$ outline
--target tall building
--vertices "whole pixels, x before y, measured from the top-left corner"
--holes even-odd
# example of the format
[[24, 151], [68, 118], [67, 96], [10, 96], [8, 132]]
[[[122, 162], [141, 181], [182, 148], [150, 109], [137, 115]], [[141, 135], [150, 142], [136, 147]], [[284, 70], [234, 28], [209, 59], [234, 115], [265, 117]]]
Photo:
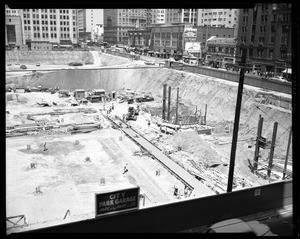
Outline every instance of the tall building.
[[76, 9], [22, 9], [21, 14], [22, 21], [24, 28], [24, 37], [27, 42], [33, 41], [37, 41], [48, 42], [54, 44], [58, 44], [62, 42], [77, 43], [78, 37], [77, 14]]
[[197, 9], [165, 9], [165, 24], [168, 25], [172, 24], [173, 23], [188, 23], [192, 25], [193, 26], [197, 25], [197, 20], [198, 16]]
[[223, 27], [236, 28], [235, 32], [234, 37], [237, 37], [238, 27], [239, 21], [239, 16], [240, 10], [238, 9], [198, 9], [198, 21], [197, 25], [199, 26], [203, 26], [208, 25], [214, 27]]
[[241, 60], [241, 48], [247, 48], [247, 55], [248, 63], [255, 69], [265, 71], [274, 72], [275, 74], [279, 74], [287, 68], [291, 68], [291, 4], [281, 3], [283, 4], [274, 4], [270, 3], [264, 4], [258, 3], [254, 9], [245, 9], [241, 10], [240, 19], [239, 17], [240, 23], [238, 34], [237, 55], [237, 61]]
[[94, 38], [99, 36], [103, 34], [103, 9], [78, 9], [78, 14], [77, 12], [78, 18], [78, 23], [79, 37], [82, 37], [87, 36], [91, 38]]
[[19, 46], [25, 45], [25, 40], [23, 36], [23, 26], [21, 16], [21, 11], [18, 9], [9, 9], [8, 6], [5, 6], [5, 42], [6, 46], [17, 47], [21, 47]]
[[151, 17], [151, 24], [165, 24], [165, 11], [167, 10], [163, 9], [151, 9], [152, 12]]
[[147, 20], [149, 16], [149, 12], [147, 18], [147, 9], [104, 9], [104, 41], [114, 44], [117, 43], [128, 44], [128, 30], [132, 30], [138, 28], [145, 28], [147, 25]]

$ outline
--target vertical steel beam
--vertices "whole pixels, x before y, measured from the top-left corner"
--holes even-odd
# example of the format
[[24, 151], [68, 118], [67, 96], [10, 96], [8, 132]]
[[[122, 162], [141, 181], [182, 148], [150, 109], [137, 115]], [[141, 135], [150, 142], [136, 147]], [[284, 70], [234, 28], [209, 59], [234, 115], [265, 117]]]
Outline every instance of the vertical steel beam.
[[263, 119], [260, 114], [259, 116], [259, 120], [257, 132], [256, 143], [255, 151], [254, 155], [254, 159], [253, 172], [256, 172], [258, 164], [259, 153], [260, 145], [261, 136], [263, 123]]
[[207, 122], [206, 123], [207, 115], [207, 104], [205, 104], [205, 109], [204, 122], [205, 126]]
[[243, 92], [243, 88], [244, 80], [245, 70], [243, 66], [245, 66], [246, 60], [247, 49], [242, 49], [241, 69], [240, 72], [239, 83], [237, 97], [237, 101], [236, 105], [235, 116], [233, 134], [231, 152], [229, 170], [228, 181], [227, 188], [227, 192], [231, 192], [232, 190], [233, 179], [234, 173], [235, 157], [236, 153], [236, 149], [238, 134], [239, 122], [241, 105]]
[[171, 102], [171, 86], [169, 86], [168, 93], [168, 105], [167, 118], [168, 122], [170, 119], [170, 114], [171, 108], [170, 110]]
[[274, 122], [273, 133], [271, 146], [269, 158], [269, 163], [267, 173], [268, 177], [270, 177], [271, 171], [273, 164], [273, 159], [275, 146], [276, 138], [278, 123], [279, 122]]
[[287, 165], [289, 152], [291, 140], [292, 132], [292, 127], [291, 125], [290, 130], [288, 142], [286, 155], [284, 167], [283, 171], [283, 175], [282, 180], [286, 179], [285, 178]]
[[166, 106], [166, 92], [167, 86], [165, 83], [163, 86], [163, 100], [162, 115], [162, 119], [165, 120]]
[[179, 103], [179, 87], [177, 88], [177, 92], [176, 107], [176, 113], [175, 124], [178, 124], [178, 117]]

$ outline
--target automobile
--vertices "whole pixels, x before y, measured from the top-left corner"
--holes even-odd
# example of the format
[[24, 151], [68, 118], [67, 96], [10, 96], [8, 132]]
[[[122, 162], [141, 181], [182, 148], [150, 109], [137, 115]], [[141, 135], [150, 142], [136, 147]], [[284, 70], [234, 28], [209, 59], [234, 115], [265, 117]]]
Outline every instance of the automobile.
[[70, 61], [69, 66], [82, 66], [83, 64], [79, 62], [71, 62]]
[[145, 102], [150, 101], [154, 101], [154, 98], [150, 96], [145, 96], [144, 99]]
[[78, 106], [78, 102], [76, 101], [72, 101], [71, 104], [71, 106]]
[[22, 69], [26, 69], [28, 68], [24, 65], [21, 65], [20, 68]]
[[144, 64], [149, 65], [155, 65], [155, 62], [151, 61], [145, 61]]
[[269, 226], [268, 226], [257, 221], [244, 221], [238, 218], [233, 218], [216, 223], [211, 226], [206, 233], [243, 233], [256, 236], [276, 236], [276, 234], [273, 234], [270, 230]]
[[13, 65], [9, 63], [8, 65], [7, 63], [7, 66], [11, 66]]
[[36, 63], [36, 66], [40, 66], [40, 63]]
[[86, 104], [88, 104], [88, 100], [84, 98], [80, 100], [79, 103], [80, 104], [88, 105]]
[[143, 97], [136, 97], [135, 100], [137, 102], [144, 102], [145, 101]]
[[129, 99], [128, 100], [128, 104], [131, 104], [135, 101], [133, 100], [135, 99], [131, 98]]

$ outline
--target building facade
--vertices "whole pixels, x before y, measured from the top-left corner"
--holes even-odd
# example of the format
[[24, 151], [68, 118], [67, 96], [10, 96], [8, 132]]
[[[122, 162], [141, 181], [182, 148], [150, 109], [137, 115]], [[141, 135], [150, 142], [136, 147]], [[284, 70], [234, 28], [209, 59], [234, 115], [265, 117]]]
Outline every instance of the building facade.
[[235, 64], [236, 58], [236, 49], [237, 39], [235, 38], [222, 38], [213, 36], [207, 40], [207, 48], [206, 59], [205, 57], [206, 62], [211, 63], [214, 67], [221, 68], [226, 68], [227, 63], [228, 64]]
[[233, 37], [237, 37], [239, 24], [239, 19], [240, 9], [198, 9], [198, 21], [197, 25], [200, 26], [204, 26], [208, 25], [214, 27], [218, 27], [233, 28], [235, 29]]
[[11, 48], [15, 48], [15, 47], [19, 48], [23, 45], [25, 45], [25, 41], [23, 37], [23, 33], [21, 17], [16, 15], [12, 16], [9, 16], [9, 15], [5, 17], [5, 44]]
[[172, 24], [173, 23], [188, 23], [194, 25], [192, 26], [196, 26], [198, 21], [198, 10], [196, 9], [165, 9], [165, 24], [168, 25]]
[[238, 33], [237, 58], [237, 62], [241, 60], [241, 48], [247, 48], [247, 56], [248, 62], [252, 67], [258, 71], [266, 72], [272, 72], [276, 75], [280, 74], [287, 68], [291, 68], [291, 4], [281, 3], [283, 4], [271, 4], [273, 3], [263, 4], [258, 3], [254, 9], [242, 9], [240, 16], [240, 25]]
[[150, 50], [153, 51], [157, 52], [166, 53], [166, 55], [172, 55], [174, 54], [183, 55], [184, 47], [183, 35], [185, 30], [185, 24], [177, 24], [179, 25], [161, 26], [157, 26], [151, 27], [151, 33]]
[[104, 41], [114, 44], [119, 43], [128, 45], [128, 30], [132, 30], [138, 28], [145, 28], [147, 25], [147, 19], [149, 19], [149, 11], [146, 9], [104, 9]]
[[128, 46], [132, 47], [143, 48], [148, 48], [150, 45], [150, 37], [151, 33], [150, 29], [135, 29], [131, 30], [128, 30]]
[[21, 11], [18, 9], [10, 9], [6, 4], [5, 9], [5, 45], [13, 48], [15, 47], [19, 48], [23, 45], [25, 45], [25, 40], [23, 36], [23, 32], [24, 32], [21, 15]]
[[78, 38], [77, 13], [76, 9], [22, 9], [21, 17], [24, 28], [24, 36], [26, 44], [30, 45], [30, 41], [35, 41], [49, 42], [53, 44], [59, 44], [61, 40], [68, 41], [76, 45]]
[[78, 25], [79, 37], [88, 37], [92, 39], [93, 40], [99, 38], [102, 34], [103, 36], [103, 9], [79, 9], [77, 10], [78, 20]]

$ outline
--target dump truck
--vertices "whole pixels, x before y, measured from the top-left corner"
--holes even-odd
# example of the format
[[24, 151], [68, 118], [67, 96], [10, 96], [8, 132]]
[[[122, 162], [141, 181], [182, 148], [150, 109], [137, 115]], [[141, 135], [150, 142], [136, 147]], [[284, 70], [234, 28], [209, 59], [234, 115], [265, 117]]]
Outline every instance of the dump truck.
[[131, 105], [128, 109], [128, 113], [126, 115], [126, 120], [132, 120], [136, 121], [137, 119], [137, 115], [139, 115], [139, 109], [136, 109], [132, 106]]

